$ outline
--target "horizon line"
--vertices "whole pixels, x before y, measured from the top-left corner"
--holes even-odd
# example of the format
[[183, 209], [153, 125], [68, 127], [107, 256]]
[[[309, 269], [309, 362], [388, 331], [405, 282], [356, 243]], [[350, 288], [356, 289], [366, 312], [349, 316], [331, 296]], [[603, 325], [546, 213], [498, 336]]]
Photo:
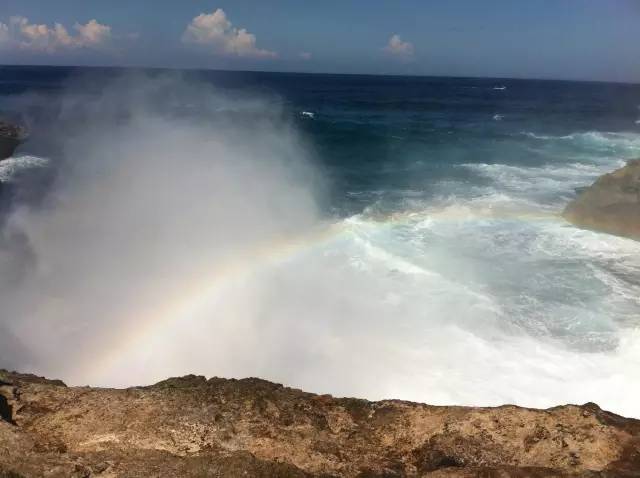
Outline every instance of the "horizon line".
[[226, 73], [247, 73], [270, 74], [310, 75], [325, 76], [358, 76], [404, 78], [437, 78], [489, 80], [528, 81], [566, 82], [577, 83], [599, 83], [632, 86], [640, 86], [640, 82], [591, 79], [576, 79], [541, 77], [476, 76], [468, 76], [433, 74], [409, 74], [387, 73], [358, 73], [336, 72], [313, 72], [243, 69], [229, 69], [198, 67], [144, 66], [110, 65], [79, 65], [67, 64], [63, 65], [45, 64], [0, 64], [0, 68], [78, 68], [101, 69], [122, 69], [185, 71], [217, 72]]

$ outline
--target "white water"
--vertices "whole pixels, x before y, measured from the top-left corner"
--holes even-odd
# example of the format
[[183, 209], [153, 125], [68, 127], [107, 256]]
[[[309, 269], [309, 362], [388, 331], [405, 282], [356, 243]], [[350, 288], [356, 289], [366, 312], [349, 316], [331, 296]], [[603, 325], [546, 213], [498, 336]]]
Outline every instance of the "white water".
[[[462, 165], [490, 182], [485, 186], [446, 183], [447, 196], [424, 202], [408, 191], [409, 209], [384, 218], [365, 212], [338, 223], [339, 234], [267, 268], [219, 285], [215, 294], [186, 320], [167, 324], [152, 334], [152, 350], [163, 350], [164, 358], [142, 350], [114, 362], [113, 373], [128, 363], [152, 364], [157, 376], [188, 370], [235, 376], [258, 375], [312, 391], [377, 399], [393, 397], [437, 404], [496, 405], [507, 403], [536, 407], [593, 401], [608, 409], [629, 416], [640, 416], [640, 242], [582, 230], [567, 225], [558, 215], [573, 187], [584, 186], [622, 162], [595, 155], [590, 161], [532, 167], [492, 164]], [[189, 356], [180, 355], [178, 344], [193, 343]], [[616, 147], [627, 148], [632, 138], [622, 137]], [[143, 366], [136, 372], [148, 377], [148, 369]], [[105, 382], [118, 380], [106, 371]]]
[[13, 157], [0, 161], [0, 183], [13, 181], [15, 177], [28, 171], [35, 168], [42, 168], [47, 166], [48, 160], [43, 158], [25, 155], [26, 156], [21, 156]]

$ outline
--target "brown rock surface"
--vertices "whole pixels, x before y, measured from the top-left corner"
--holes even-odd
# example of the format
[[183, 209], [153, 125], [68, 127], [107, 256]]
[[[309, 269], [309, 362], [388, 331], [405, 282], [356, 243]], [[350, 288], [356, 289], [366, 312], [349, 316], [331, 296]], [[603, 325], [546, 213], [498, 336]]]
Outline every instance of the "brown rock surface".
[[568, 221], [580, 227], [632, 238], [640, 240], [640, 159], [628, 161], [626, 166], [608, 174], [603, 175], [591, 186], [587, 188], [574, 200], [568, 206], [562, 214]]
[[0, 370], [0, 477], [150, 477], [332, 477], [399, 477], [408, 476], [441, 477], [640, 477], [640, 422], [603, 411], [594, 404], [562, 406], [546, 410], [528, 409], [509, 405], [493, 408], [442, 407], [392, 400], [376, 402], [311, 394], [258, 379], [231, 380], [193, 376], [170, 379], [151, 386], [122, 389], [67, 387], [60, 382]]

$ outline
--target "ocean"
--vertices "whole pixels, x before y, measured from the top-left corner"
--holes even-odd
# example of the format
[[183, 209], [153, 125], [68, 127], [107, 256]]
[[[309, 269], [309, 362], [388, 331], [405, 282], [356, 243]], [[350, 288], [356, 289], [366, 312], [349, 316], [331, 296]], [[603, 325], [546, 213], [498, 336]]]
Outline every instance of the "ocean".
[[568, 202], [598, 177], [640, 156], [640, 85], [535, 80], [30, 67], [0, 67], [0, 112], [29, 126], [30, 138], [11, 159], [0, 162], [1, 237], [0, 248], [0, 331], [5, 336], [0, 365], [63, 379], [73, 384], [129, 386], [189, 373], [232, 377], [258, 376], [315, 392], [377, 399], [398, 398], [435, 404], [548, 406], [592, 401], [619, 414], [640, 416], [640, 242], [572, 227], [559, 215]]

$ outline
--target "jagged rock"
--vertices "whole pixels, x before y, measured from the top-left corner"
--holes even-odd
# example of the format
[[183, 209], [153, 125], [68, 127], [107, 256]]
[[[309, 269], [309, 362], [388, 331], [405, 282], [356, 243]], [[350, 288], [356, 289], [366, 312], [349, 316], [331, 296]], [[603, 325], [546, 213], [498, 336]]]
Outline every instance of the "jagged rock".
[[18, 145], [24, 140], [26, 133], [24, 129], [16, 125], [0, 119], [0, 160], [2, 160], [11, 157]]
[[11, 422], [0, 420], [0, 476], [208, 477], [408, 477], [631, 477], [640, 476], [640, 422], [603, 411], [596, 404], [568, 405], [545, 410], [528, 409], [509, 405], [495, 408], [445, 407], [390, 400], [375, 402], [311, 394], [258, 379], [231, 380], [193, 376], [169, 379], [152, 386], [120, 390], [65, 386], [60, 382], [0, 370], [5, 402], [11, 404]]
[[563, 213], [564, 218], [576, 226], [640, 240], [640, 159], [629, 161], [626, 166], [611, 173], [603, 175], [591, 186], [583, 190], [576, 199], [569, 204]]

